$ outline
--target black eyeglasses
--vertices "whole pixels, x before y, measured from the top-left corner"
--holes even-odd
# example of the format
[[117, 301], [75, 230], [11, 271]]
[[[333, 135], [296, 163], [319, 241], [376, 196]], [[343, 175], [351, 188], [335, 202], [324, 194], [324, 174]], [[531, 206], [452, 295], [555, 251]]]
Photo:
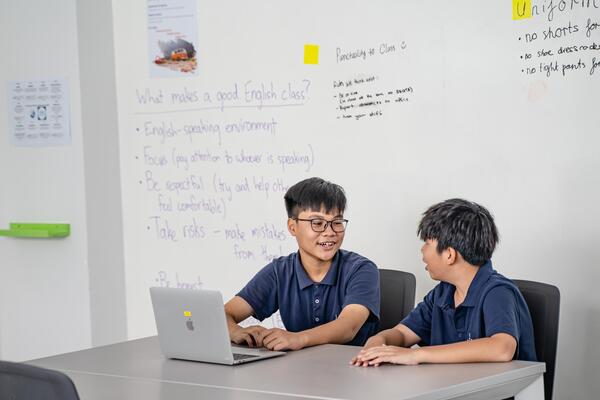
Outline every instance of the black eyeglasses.
[[301, 221], [310, 222], [312, 230], [319, 233], [324, 232], [329, 225], [334, 232], [340, 233], [345, 231], [348, 221], [347, 219], [335, 219], [330, 221], [320, 218], [306, 219], [292, 218], [297, 221]]

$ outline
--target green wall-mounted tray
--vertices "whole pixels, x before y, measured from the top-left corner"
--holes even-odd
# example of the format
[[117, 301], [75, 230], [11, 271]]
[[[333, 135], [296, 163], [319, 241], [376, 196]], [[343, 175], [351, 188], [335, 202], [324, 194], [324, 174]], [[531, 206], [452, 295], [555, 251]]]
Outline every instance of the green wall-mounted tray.
[[10, 226], [8, 230], [0, 230], [0, 236], [3, 236], [19, 238], [52, 238], [69, 236], [70, 232], [70, 224], [58, 223], [10, 223]]

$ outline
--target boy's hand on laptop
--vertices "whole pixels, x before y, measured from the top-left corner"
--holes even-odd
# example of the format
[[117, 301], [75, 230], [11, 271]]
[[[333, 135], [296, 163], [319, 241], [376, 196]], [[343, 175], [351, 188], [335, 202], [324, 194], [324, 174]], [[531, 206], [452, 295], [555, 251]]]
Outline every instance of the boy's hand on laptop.
[[261, 330], [259, 340], [265, 348], [276, 351], [287, 350], [297, 350], [301, 349], [306, 345], [304, 337], [301, 333], [296, 333], [276, 328]]
[[413, 349], [403, 347], [383, 345], [369, 348], [363, 348], [353, 360], [352, 364], [359, 366], [378, 366], [382, 363], [386, 363], [410, 365], [415, 365], [419, 364], [417, 357], [417, 352]]
[[244, 328], [240, 327], [230, 334], [230, 340], [236, 344], [241, 345], [245, 344], [251, 347], [262, 347], [262, 342], [260, 339], [260, 333], [267, 329], [262, 326], [258, 325], [254, 325]]

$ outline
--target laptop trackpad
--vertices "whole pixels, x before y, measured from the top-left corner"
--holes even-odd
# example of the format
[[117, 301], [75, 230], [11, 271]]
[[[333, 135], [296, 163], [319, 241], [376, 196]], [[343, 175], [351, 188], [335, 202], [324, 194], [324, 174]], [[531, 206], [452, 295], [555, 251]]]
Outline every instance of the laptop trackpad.
[[266, 353], [270, 353], [272, 351], [265, 348], [257, 348], [234, 344], [232, 342], [231, 347], [231, 349], [233, 353], [243, 354], [254, 355], [262, 355]]
[[243, 360], [255, 358], [260, 356], [258, 355], [253, 354], [249, 354], [235, 353], [234, 351], [233, 356], [234, 361], [238, 361]]

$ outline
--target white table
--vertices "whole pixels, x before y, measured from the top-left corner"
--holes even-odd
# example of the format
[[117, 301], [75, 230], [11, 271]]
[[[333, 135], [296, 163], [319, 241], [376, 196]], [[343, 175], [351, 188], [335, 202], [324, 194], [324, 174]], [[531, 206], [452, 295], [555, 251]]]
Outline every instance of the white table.
[[160, 350], [157, 337], [151, 337], [30, 361], [34, 365], [63, 371], [72, 377], [83, 400], [101, 398], [100, 388], [105, 391], [104, 398], [186, 399], [191, 398], [236, 399], [292, 399], [296, 398], [360, 400], [393, 399], [397, 400], [410, 399], [428, 400], [447, 399], [501, 399], [513, 396], [518, 400], [544, 400], [543, 383], [544, 363], [517, 361], [505, 363], [489, 363], [401, 366], [384, 365], [377, 368], [352, 367], [347, 362], [361, 349], [353, 346], [324, 345], [289, 353], [285, 356], [234, 366], [228, 366], [178, 360], [165, 359]]

